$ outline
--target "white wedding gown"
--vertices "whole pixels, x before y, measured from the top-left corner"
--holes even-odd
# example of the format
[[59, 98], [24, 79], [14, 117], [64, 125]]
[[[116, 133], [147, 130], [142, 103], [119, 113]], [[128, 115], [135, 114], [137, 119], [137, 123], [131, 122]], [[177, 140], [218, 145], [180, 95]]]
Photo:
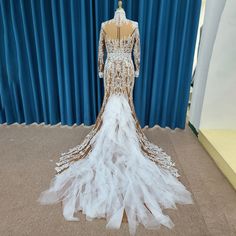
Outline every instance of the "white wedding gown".
[[[98, 63], [99, 77], [104, 79], [105, 93], [103, 103], [95, 124], [82, 143], [71, 149], [66, 153], [62, 153], [56, 168], [57, 173], [51, 181], [50, 188], [42, 192], [38, 200], [42, 204], [53, 204], [63, 202], [63, 217], [70, 222], [80, 220], [74, 214], [79, 211], [86, 215], [87, 221], [96, 218], [107, 218], [106, 228], [119, 229], [125, 212], [127, 217], [130, 235], [134, 235], [138, 224], [142, 224], [148, 229], [157, 229], [162, 225], [171, 228], [175, 225], [168, 215], [163, 214], [162, 209], [167, 208], [177, 208], [175, 203], [184, 204], [193, 204], [191, 194], [178, 179], [179, 175], [174, 163], [168, 155], [159, 147], [148, 141], [141, 128], [136, 116], [133, 104], [133, 93], [134, 80], [139, 76], [140, 54], [140, 44], [138, 23], [127, 19], [123, 10], [117, 10], [114, 19], [102, 23], [99, 42]], [[104, 65], [104, 53], [107, 49], [107, 58]], [[114, 28], [118, 34], [118, 39], [113, 34]], [[134, 65], [131, 57], [132, 49], [134, 54]]]

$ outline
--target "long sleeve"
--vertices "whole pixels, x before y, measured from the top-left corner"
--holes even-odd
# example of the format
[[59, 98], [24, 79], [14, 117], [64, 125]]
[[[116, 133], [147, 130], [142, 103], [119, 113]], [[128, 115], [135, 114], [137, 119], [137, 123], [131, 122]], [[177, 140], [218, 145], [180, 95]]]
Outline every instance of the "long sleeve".
[[105, 46], [105, 32], [103, 28], [103, 22], [101, 25], [99, 40], [98, 53], [98, 69], [99, 77], [102, 78], [103, 78], [104, 74], [104, 62]]
[[139, 77], [140, 63], [140, 38], [139, 31], [138, 22], [135, 30], [134, 33], [134, 44], [133, 53], [134, 57], [135, 71], [135, 77]]

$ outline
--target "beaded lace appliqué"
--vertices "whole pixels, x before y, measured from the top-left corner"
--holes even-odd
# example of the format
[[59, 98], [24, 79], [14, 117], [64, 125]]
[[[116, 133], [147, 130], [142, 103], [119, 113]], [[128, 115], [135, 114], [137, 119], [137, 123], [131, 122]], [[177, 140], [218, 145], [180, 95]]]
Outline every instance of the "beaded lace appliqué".
[[[82, 143], [71, 149], [67, 152], [61, 154], [60, 160], [57, 164], [56, 171], [59, 173], [66, 169], [74, 162], [87, 156], [91, 152], [92, 148], [90, 141], [98, 131], [102, 124], [102, 119], [101, 117], [108, 99], [111, 94], [117, 93], [125, 95], [131, 107], [133, 117], [136, 125], [136, 129], [141, 149], [144, 155], [148, 158], [169, 171], [175, 176], [179, 178], [178, 170], [174, 167], [175, 163], [171, 159], [162, 149], [148, 140], [141, 128], [134, 109], [133, 100], [133, 96], [134, 78], [139, 76], [140, 62], [140, 39], [138, 23], [133, 21], [127, 20], [123, 14], [123, 18], [119, 19], [119, 25], [129, 23], [133, 27], [132, 33], [126, 37], [117, 39], [111, 38], [107, 32], [105, 32], [104, 27], [107, 24], [112, 24], [117, 19], [113, 19], [102, 23], [99, 36], [98, 55], [98, 69], [99, 77], [104, 79], [105, 94], [102, 106], [97, 118], [95, 125], [86, 137]], [[107, 54], [106, 60], [104, 62], [105, 50]], [[134, 58], [134, 63], [132, 59], [132, 51]]]

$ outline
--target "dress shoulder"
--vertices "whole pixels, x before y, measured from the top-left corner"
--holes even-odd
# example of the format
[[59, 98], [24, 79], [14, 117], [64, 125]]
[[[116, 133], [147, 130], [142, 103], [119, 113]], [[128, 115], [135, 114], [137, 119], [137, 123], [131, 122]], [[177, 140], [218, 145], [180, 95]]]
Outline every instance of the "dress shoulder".
[[104, 27], [106, 25], [110, 23], [112, 23], [112, 19], [102, 22], [102, 26]]
[[130, 21], [134, 28], [138, 28], [138, 22], [136, 21], [130, 20]]
[[113, 22], [111, 18], [110, 20], [105, 21], [101, 23], [101, 28], [106, 34], [106, 26], [111, 23]]

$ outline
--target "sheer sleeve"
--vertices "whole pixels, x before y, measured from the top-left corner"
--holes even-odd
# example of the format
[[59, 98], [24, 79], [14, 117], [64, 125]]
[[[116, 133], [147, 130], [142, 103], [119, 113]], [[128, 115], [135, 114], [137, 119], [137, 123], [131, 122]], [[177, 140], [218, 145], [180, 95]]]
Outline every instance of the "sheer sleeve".
[[135, 71], [135, 77], [139, 77], [140, 61], [140, 38], [139, 31], [138, 22], [135, 30], [134, 33], [134, 46], [133, 53], [134, 57]]
[[98, 53], [98, 69], [99, 77], [102, 78], [103, 78], [104, 74], [104, 62], [105, 46], [105, 32], [103, 28], [103, 22], [101, 25], [99, 40]]

